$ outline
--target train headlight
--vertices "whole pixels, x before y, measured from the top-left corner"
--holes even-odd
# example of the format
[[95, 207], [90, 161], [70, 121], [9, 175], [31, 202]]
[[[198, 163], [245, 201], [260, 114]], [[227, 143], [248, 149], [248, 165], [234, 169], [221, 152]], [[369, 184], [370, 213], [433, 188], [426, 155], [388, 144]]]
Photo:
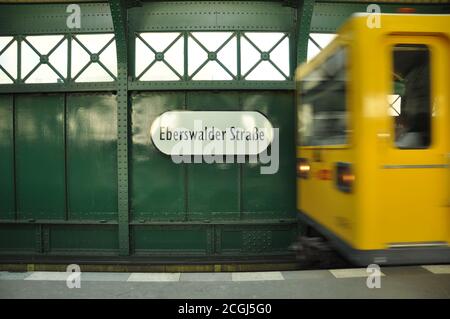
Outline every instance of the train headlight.
[[337, 164], [336, 162], [336, 185], [338, 189], [344, 192], [350, 192], [352, 191], [355, 180], [355, 176], [353, 172], [351, 164], [349, 163], [338, 162]]
[[306, 179], [309, 178], [311, 167], [308, 160], [304, 158], [299, 158], [297, 162], [297, 169], [296, 167], [298, 177]]

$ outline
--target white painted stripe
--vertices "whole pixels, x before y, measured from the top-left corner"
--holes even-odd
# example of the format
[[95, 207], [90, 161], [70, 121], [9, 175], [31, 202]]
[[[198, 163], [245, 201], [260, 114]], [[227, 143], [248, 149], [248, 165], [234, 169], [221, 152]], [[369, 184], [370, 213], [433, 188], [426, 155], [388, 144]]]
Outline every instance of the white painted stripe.
[[429, 271], [434, 274], [450, 274], [450, 265], [427, 265], [425, 266], [421, 266], [425, 269]]
[[284, 278], [281, 273], [281, 272], [277, 271], [279, 272], [240, 272], [232, 273], [232, 281], [260, 281], [279, 280], [284, 280]]
[[132, 273], [127, 280], [129, 282], [164, 282], [175, 281], [179, 281], [180, 277], [180, 273]]
[[82, 272], [81, 275], [81, 281], [85, 281], [104, 282], [102, 281], [109, 282], [126, 282], [130, 275], [130, 273], [112, 272]]
[[[337, 278], [354, 278], [363, 277], [367, 277], [372, 273], [367, 272], [367, 268], [355, 268], [353, 269], [335, 269], [329, 270], [334, 277]], [[380, 271], [380, 276], [385, 276], [385, 274]]]
[[69, 272], [33, 272], [27, 277], [23, 280], [31, 280], [52, 281], [66, 281], [69, 276], [73, 272], [67, 273]]
[[0, 274], [0, 280], [23, 280], [31, 274], [30, 272], [13, 272], [1, 271]]

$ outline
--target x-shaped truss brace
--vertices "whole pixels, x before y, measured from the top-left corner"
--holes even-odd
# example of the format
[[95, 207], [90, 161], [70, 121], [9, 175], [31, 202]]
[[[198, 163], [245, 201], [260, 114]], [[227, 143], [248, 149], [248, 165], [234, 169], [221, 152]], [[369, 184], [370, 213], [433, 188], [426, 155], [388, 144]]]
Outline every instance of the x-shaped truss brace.
[[245, 33], [242, 33], [242, 35], [260, 54], [260, 59], [241, 77], [244, 79], [254, 70], [256, 69], [261, 62], [266, 61], [268, 61], [287, 81], [290, 77], [284, 73], [275, 63], [271, 60], [270, 55], [275, 49], [284, 39], [288, 37], [288, 34], [286, 33], [267, 51], [263, 51], [252, 41], [247, 37]]
[[165, 54], [183, 35], [183, 33], [180, 33], [163, 51], [159, 52], [154, 49], [149, 43], [142, 38], [140, 34], [136, 33], [136, 37], [140, 39], [144, 44], [144, 45], [148, 48], [154, 53], [155, 57], [155, 58], [136, 78], [136, 80], [139, 80], [155, 63], [160, 62], [164, 63], [173, 73], [181, 79], [183, 79], [183, 76], [178, 73], [166, 60], [165, 58]]
[[99, 65], [109, 74], [114, 81], [118, 78], [101, 62], [100, 57], [100, 55], [108, 48], [110, 44], [114, 41], [115, 37], [113, 37], [96, 53], [92, 53], [74, 34], [73, 39], [81, 46], [79, 47], [83, 48], [90, 57], [90, 59], [86, 65], [79, 70], [79, 71], [72, 79], [74, 82], [92, 63], [96, 63]]
[[192, 80], [195, 75], [208, 63], [211, 61], [215, 61], [218, 64], [231, 76], [233, 80], [236, 80], [236, 76], [217, 58], [219, 51], [223, 49], [236, 35], [236, 33], [232, 33], [230, 37], [229, 37], [214, 51], [210, 51], [191, 33], [187, 34], [207, 53], [207, 59], [190, 75], [188, 79]]
[[309, 35], [308, 37], [311, 42], [321, 51], [323, 50], [322, 46], [319, 45], [317, 41], [316, 41]]
[[[6, 45], [4, 48], [0, 50], [0, 56], [5, 52], [9, 49], [8, 48], [17, 40], [14, 38], [12, 38]], [[13, 83], [16, 83], [16, 79], [0, 64], [0, 70], [5, 73], [6, 76], [11, 79]]]
[[33, 68], [28, 72], [26, 76], [22, 77], [22, 81], [24, 82], [42, 65], [47, 65], [61, 80], [65, 82], [66, 80], [54, 66], [50, 63], [49, 58], [52, 53], [68, 38], [67, 36], [63, 36], [59, 42], [55, 45], [53, 47], [47, 54], [43, 54], [36, 49], [27, 39], [26, 37], [23, 37], [19, 40], [21, 40], [29, 46], [39, 57], [39, 61], [34, 68]]

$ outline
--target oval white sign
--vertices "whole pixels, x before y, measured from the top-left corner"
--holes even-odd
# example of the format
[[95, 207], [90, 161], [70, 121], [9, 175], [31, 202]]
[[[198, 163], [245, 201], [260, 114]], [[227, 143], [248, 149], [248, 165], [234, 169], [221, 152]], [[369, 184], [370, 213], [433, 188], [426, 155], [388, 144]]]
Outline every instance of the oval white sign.
[[254, 111], [169, 111], [162, 114], [153, 121], [151, 128], [151, 135], [154, 145], [162, 152], [169, 155], [256, 155], [262, 152], [269, 146], [273, 139], [273, 127], [267, 118], [261, 113]]

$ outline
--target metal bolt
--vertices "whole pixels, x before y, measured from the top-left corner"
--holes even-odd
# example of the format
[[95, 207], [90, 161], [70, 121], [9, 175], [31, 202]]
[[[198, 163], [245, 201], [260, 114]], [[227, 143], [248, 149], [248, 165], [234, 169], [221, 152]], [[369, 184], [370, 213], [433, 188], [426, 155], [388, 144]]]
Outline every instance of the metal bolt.
[[91, 62], [95, 62], [94, 63], [99, 61], [99, 55], [95, 53], [93, 54], [91, 54], [90, 58]]
[[47, 64], [49, 61], [49, 57], [46, 55], [41, 55], [40, 58], [40, 62], [44, 64]]
[[164, 58], [164, 53], [160, 52], [158, 52], [157, 54], [156, 52], [155, 59], [158, 61], [162, 61]]
[[217, 53], [215, 52], [208, 52], [208, 59], [211, 60], [216, 60], [217, 58]]

